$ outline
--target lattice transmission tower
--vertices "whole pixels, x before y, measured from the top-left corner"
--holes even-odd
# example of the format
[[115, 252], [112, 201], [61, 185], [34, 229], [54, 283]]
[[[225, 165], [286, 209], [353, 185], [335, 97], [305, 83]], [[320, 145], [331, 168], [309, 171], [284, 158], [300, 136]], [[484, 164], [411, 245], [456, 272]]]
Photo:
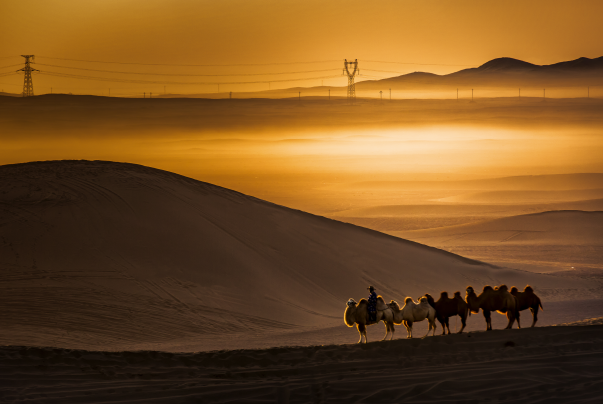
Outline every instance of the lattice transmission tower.
[[24, 72], [24, 83], [22, 96], [25, 97], [34, 96], [32, 77], [31, 72], [35, 71], [39, 71], [39, 70], [32, 68], [31, 65], [35, 59], [35, 55], [20, 55], [25, 58], [25, 64], [24, 68], [17, 70]]
[[[356, 97], [354, 77], [359, 74], [358, 62], [357, 59], [353, 62], [347, 62], [347, 59], [344, 59], [344, 65], [343, 74], [348, 76], [347, 98], [350, 103], [354, 103]], [[353, 66], [353, 70], [351, 73], [348, 66]]]

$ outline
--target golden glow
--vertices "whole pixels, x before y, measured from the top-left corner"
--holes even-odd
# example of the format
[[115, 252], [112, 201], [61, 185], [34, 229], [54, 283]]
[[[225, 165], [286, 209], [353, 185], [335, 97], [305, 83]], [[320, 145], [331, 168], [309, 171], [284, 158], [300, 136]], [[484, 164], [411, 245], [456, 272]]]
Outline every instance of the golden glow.
[[[477, 66], [495, 57], [508, 56], [539, 64], [546, 64], [582, 57], [600, 57], [601, 52], [603, 2], [596, 0], [575, 1], [559, 0], [512, 0], [501, 2], [477, 0], [421, 0], [384, 0], [377, 2], [362, 0], [298, 1], [250, 0], [110, 0], [59, 0], [31, 3], [18, 0], [3, 0], [0, 4], [0, 36], [2, 40], [0, 56], [35, 54], [39, 63], [50, 63], [41, 56], [91, 60], [151, 63], [198, 64], [230, 64], [315, 61], [332, 60], [336, 62], [317, 65], [185, 68], [88, 64], [54, 61], [55, 64], [144, 72], [183, 73], [267, 73], [300, 69], [333, 68], [339, 75], [343, 59], [412, 62], [440, 65], [398, 65], [370, 64], [371, 68], [406, 73], [416, 71], [447, 73], [464, 68], [456, 65]], [[38, 94], [53, 91], [106, 94], [111, 87], [114, 94], [162, 93], [164, 85], [95, 82], [34, 75], [34, 85]], [[216, 92], [217, 86], [169, 86], [168, 91], [181, 93]], [[267, 84], [222, 86], [221, 91], [255, 91], [268, 89]], [[17, 75], [0, 79], [6, 91], [18, 92], [22, 80]], [[321, 85], [319, 81], [310, 82], [274, 83], [271, 88]], [[346, 84], [344, 77], [323, 80], [325, 85], [342, 86]], [[281, 76], [267, 76], [266, 79], [276, 80]]]

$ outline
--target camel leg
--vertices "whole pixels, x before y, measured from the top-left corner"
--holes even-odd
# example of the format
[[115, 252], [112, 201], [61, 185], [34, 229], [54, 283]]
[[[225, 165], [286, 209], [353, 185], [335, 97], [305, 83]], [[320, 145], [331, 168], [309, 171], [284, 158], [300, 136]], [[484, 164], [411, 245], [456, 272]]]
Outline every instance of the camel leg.
[[431, 321], [430, 323], [429, 319], [427, 319], [428, 323], [428, 328], [427, 332], [422, 339], [426, 338], [431, 330]]
[[388, 323], [385, 320], [384, 323], [386, 329], [386, 333], [381, 341], [385, 341], [386, 340], [388, 335], [390, 331], [390, 327]]
[[[450, 331], [449, 322], [449, 318], [446, 318], [446, 322], [445, 325], [448, 331], [448, 334], [452, 333]], [[443, 330], [444, 333], [447, 330]]]
[[509, 321], [509, 322], [506, 328], [504, 329], [512, 329], [512, 327], [516, 317], [516, 313], [512, 312], [514, 311], [509, 310], [508, 312], [507, 310], [507, 317]]
[[487, 327], [486, 331], [492, 330], [491, 321], [491, 312], [486, 310], [483, 310], [483, 314], [486, 320]]
[[459, 316], [461, 317], [462, 327], [458, 333], [461, 334], [466, 326], [466, 317]]
[[518, 330], [519, 329], [521, 328], [520, 323], [520, 316], [519, 314], [521, 313], [517, 312], [517, 316], [516, 318], [518, 326]]
[[358, 343], [362, 343], [363, 338], [364, 334], [364, 333], [362, 332], [366, 330], [366, 326], [362, 324], [358, 323], [357, 326], [360, 337]]
[[537, 315], [538, 315], [539, 307], [537, 306], [533, 307], [530, 308], [530, 309], [533, 315], [533, 322], [531, 326], [533, 328], [538, 320]]
[[391, 334], [390, 341], [394, 339], [395, 325], [392, 321], [391, 326]]
[[442, 335], [445, 335], [446, 329], [446, 320], [448, 319], [443, 319], [443, 320], [439, 318], [438, 317], [438, 321], [439, 321], [441, 325], [443, 330], [442, 331]]
[[435, 336], [436, 325], [435, 324], [435, 319], [432, 321], [431, 322], [428, 318], [428, 328], [427, 332], [423, 338], [427, 337], [429, 333], [433, 328], [433, 336]]
[[406, 321], [404, 321], [404, 324], [407, 330], [407, 338], [410, 339], [412, 338], [412, 322]]

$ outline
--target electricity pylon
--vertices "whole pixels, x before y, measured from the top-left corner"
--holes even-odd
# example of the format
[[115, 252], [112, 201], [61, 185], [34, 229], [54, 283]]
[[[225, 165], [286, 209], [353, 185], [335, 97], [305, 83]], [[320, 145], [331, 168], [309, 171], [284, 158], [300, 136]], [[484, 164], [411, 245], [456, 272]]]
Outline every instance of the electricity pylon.
[[[358, 63], [357, 59], [353, 62], [348, 62], [345, 58], [344, 63], [343, 75], [347, 74], [348, 78], [347, 98], [350, 103], [354, 103], [356, 98], [354, 78], [359, 72]], [[351, 66], [352, 64], [354, 68], [351, 73], [348, 66]]]
[[20, 55], [25, 58], [25, 64], [24, 68], [17, 70], [24, 72], [24, 81], [23, 92], [22, 96], [25, 97], [34, 96], [32, 77], [31, 72], [34, 71], [40, 71], [31, 67], [31, 63], [35, 60], [35, 55]]

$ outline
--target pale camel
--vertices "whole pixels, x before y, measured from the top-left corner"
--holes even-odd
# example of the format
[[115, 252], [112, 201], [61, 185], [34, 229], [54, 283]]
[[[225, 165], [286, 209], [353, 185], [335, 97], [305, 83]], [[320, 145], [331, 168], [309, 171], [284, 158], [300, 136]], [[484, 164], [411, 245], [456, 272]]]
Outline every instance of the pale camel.
[[531, 326], [533, 328], [538, 320], [537, 316], [539, 308], [543, 310], [540, 299], [534, 292], [531, 286], [527, 285], [523, 292], [519, 292], [515, 286], [511, 288], [510, 292], [517, 300], [517, 318], [518, 328], [520, 328], [520, 317], [519, 312], [525, 310], [529, 308], [533, 315], [533, 322]]
[[436, 315], [436, 311], [429, 303], [426, 297], [421, 297], [418, 304], [414, 302], [412, 298], [408, 297], [405, 300], [405, 305], [401, 310], [397, 302], [392, 300], [389, 305], [393, 312], [393, 317], [394, 324], [404, 324], [407, 330], [407, 338], [412, 338], [412, 327], [413, 323], [428, 319], [429, 327], [424, 339], [433, 328], [433, 335], [435, 335], [436, 325], [435, 321]]
[[386, 334], [382, 340], [385, 340], [390, 332], [391, 332], [390, 340], [393, 339], [395, 329], [393, 321], [393, 312], [384, 301], [382, 297], [378, 295], [377, 302], [377, 317], [375, 322], [369, 322], [368, 303], [367, 299], [362, 299], [357, 303], [354, 299], [350, 298], [346, 304], [347, 306], [344, 315], [344, 322], [349, 327], [353, 327], [356, 323], [360, 338], [358, 342], [362, 344], [363, 336], [366, 344], [368, 340], [366, 333], [366, 327], [383, 321], [386, 327]]
[[516, 299], [508, 290], [507, 285], [502, 285], [496, 288], [489, 286], [484, 286], [482, 293], [478, 297], [471, 286], [467, 287], [466, 292], [466, 301], [472, 313], [479, 313], [479, 310], [482, 309], [487, 325], [487, 330], [492, 330], [491, 317], [491, 312], [496, 311], [507, 316], [509, 322], [506, 329], [511, 329], [514, 322], [517, 317], [517, 303]]
[[462, 298], [459, 291], [454, 293], [454, 297], [452, 299], [448, 297], [448, 292], [442, 291], [439, 299], [436, 303], [433, 298], [433, 297], [427, 294], [425, 296], [432, 307], [434, 307], [436, 311], [436, 317], [442, 326], [443, 327], [443, 331], [442, 335], [446, 334], [446, 329], [448, 330], [448, 334], [450, 334], [449, 317], [458, 315], [461, 319], [462, 327], [458, 333], [462, 333], [466, 325], [467, 318], [470, 313], [468, 305]]

